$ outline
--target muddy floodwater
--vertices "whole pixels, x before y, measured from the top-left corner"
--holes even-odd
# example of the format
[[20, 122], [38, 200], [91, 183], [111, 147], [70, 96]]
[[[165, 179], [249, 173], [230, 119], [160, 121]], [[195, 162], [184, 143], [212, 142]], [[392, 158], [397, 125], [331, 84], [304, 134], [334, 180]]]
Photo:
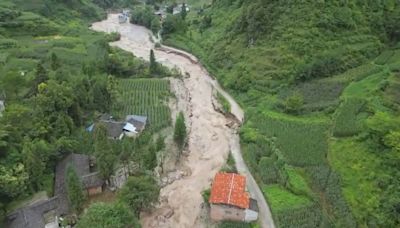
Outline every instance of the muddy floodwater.
[[[143, 227], [166, 227], [170, 228], [205, 227], [204, 222], [201, 218], [203, 202], [201, 192], [209, 187], [214, 176], [225, 163], [230, 150], [238, 164], [238, 170], [248, 177], [248, 188], [252, 196], [261, 201], [260, 211], [267, 210], [264, 214], [270, 217], [269, 209], [264, 207], [265, 200], [247, 169], [240, 154], [240, 147], [239, 138], [235, 129], [227, 126], [232, 120], [226, 117], [214, 109], [212, 98], [214, 89], [220, 91], [232, 105], [232, 114], [241, 122], [244, 118], [243, 111], [230, 95], [223, 91], [216, 81], [210, 77], [206, 70], [197, 62], [194, 56], [175, 49], [161, 49], [154, 50], [157, 62], [171, 68], [177, 67], [186, 77], [178, 82], [173, 80], [172, 89], [177, 93], [178, 109], [171, 112], [185, 111], [188, 128], [188, 139], [187, 156], [183, 157], [181, 168], [185, 167], [187, 175], [162, 188], [160, 195], [160, 205], [151, 212], [142, 216], [141, 221]], [[119, 41], [110, 43], [111, 46], [116, 46], [132, 53], [136, 56], [148, 60], [150, 51], [154, 46], [154, 38], [149, 30], [143, 27], [127, 23], [118, 24], [118, 14], [109, 14], [107, 19], [92, 25], [92, 30], [107, 32], [118, 32], [122, 35]], [[264, 225], [262, 221], [262, 227], [273, 227], [273, 223]]]

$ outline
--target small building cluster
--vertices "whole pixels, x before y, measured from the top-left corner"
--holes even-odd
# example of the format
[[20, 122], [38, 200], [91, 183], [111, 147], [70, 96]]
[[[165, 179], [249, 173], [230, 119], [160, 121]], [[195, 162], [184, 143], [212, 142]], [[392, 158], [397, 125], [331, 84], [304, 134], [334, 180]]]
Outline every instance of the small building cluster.
[[147, 117], [138, 115], [127, 115], [124, 121], [115, 121], [111, 115], [104, 114], [96, 124], [93, 124], [87, 128], [87, 132], [93, 132], [98, 124], [103, 124], [107, 130], [107, 134], [108, 138], [113, 139], [117, 139], [121, 140], [124, 136], [131, 137], [135, 137], [145, 129], [147, 122]]
[[72, 166], [81, 180], [85, 193], [90, 196], [103, 192], [104, 180], [100, 178], [98, 172], [91, 172], [94, 166], [94, 160], [87, 155], [81, 154], [70, 154], [60, 161], [56, 168], [56, 173], [54, 191], [54, 196], [49, 199], [39, 201], [19, 209], [7, 215], [7, 219], [6, 228], [58, 228], [63, 216], [67, 215], [69, 213], [70, 209], [67, 192], [66, 177], [67, 167]]
[[[179, 4], [173, 8], [173, 13], [171, 14], [175, 15], [180, 14], [182, 12], [183, 4]], [[187, 12], [191, 11], [190, 10], [189, 6], [186, 4], [185, 3], [186, 11]]]
[[[166, 18], [168, 10], [168, 6], [166, 5], [162, 7], [154, 13], [155, 15], [159, 16], [161, 21], [162, 21]], [[173, 7], [172, 11], [172, 15], [177, 15], [181, 13], [182, 11], [183, 4], [177, 4], [177, 5]], [[190, 6], [189, 8], [188, 4], [185, 4], [186, 10], [186, 12], [189, 12], [190, 10]]]
[[250, 198], [249, 193], [245, 191], [246, 183], [246, 177], [235, 173], [217, 173], [214, 179], [211, 190], [211, 194], [209, 199], [210, 207], [210, 216], [213, 221], [221, 221], [225, 220], [251, 222], [257, 220], [259, 211], [257, 203], [255, 199]]

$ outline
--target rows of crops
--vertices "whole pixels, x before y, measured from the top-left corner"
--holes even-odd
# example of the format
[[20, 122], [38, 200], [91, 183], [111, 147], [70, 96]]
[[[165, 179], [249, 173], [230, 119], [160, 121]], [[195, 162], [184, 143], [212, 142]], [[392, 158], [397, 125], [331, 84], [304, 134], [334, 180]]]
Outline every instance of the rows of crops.
[[139, 115], [144, 115], [148, 117], [149, 125], [154, 131], [168, 126], [171, 122], [170, 111], [166, 103], [170, 95], [169, 88], [169, 81], [160, 79], [123, 79], [119, 81], [121, 107], [115, 110], [116, 115], [121, 117], [132, 114]]
[[366, 102], [360, 98], [349, 98], [344, 100], [336, 112], [335, 121], [333, 132], [334, 135], [341, 137], [352, 136], [356, 134], [361, 130], [361, 126], [360, 121], [358, 121], [359, 114]]
[[257, 124], [262, 133], [270, 137], [277, 137], [277, 145], [283, 153], [289, 164], [297, 166], [316, 165], [324, 162], [326, 157], [327, 149], [327, 135], [328, 125], [322, 121], [318, 121], [285, 117], [282, 115], [270, 112], [265, 112], [262, 120]]

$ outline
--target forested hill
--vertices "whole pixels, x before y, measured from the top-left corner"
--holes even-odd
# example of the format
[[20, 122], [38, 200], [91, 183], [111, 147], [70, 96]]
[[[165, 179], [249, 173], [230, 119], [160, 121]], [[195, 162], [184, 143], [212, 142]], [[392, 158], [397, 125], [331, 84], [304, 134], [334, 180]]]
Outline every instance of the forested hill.
[[[0, 227], [4, 227], [2, 221], [5, 215], [44, 196], [54, 197], [54, 173], [56, 164], [64, 157], [71, 153], [94, 154], [94, 138], [84, 130], [103, 113], [111, 113], [117, 108], [119, 90], [117, 77], [150, 77], [147, 63], [122, 50], [111, 48], [107, 43], [119, 39], [119, 34], [105, 34], [91, 31], [88, 26], [93, 22], [106, 17], [105, 11], [90, 0], [0, 0], [0, 7], [0, 188]], [[110, 173], [102, 172], [108, 169], [113, 171], [114, 165], [118, 162], [117, 155], [122, 149], [110, 147], [106, 140], [100, 140], [103, 153], [107, 155], [97, 160], [98, 164], [102, 161], [107, 164], [100, 169], [101, 175], [108, 179]], [[128, 212], [128, 218], [121, 222], [127, 224], [137, 219]], [[148, 141], [142, 141], [147, 145], [152, 137], [147, 135]], [[146, 156], [155, 154], [146, 150]], [[149, 160], [154, 164], [155, 159], [151, 158]]]
[[400, 223], [399, 159], [400, 155], [400, 42], [400, 3], [395, 0], [300, 1], [268, 0], [215, 0], [211, 1], [187, 1], [192, 10], [188, 15], [168, 16], [164, 23], [163, 37], [165, 43], [193, 52], [220, 82], [241, 102], [246, 112], [246, 122], [241, 131], [242, 146], [245, 159], [260, 184], [271, 207], [277, 226], [283, 227], [398, 227]]

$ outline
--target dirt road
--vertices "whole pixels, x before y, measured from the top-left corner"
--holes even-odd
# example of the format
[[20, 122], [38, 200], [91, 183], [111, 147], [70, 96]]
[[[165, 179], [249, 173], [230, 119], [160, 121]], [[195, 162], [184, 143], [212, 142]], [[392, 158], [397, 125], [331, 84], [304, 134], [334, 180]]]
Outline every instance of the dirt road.
[[[189, 130], [188, 141], [188, 155], [184, 157], [183, 166], [190, 171], [188, 175], [162, 188], [160, 195], [160, 205], [150, 214], [141, 217], [142, 227], [164, 227], [168, 228], [205, 227], [200, 218], [203, 200], [201, 192], [209, 187], [214, 176], [224, 164], [230, 150], [233, 154], [239, 170], [248, 176], [248, 187], [252, 196], [258, 200], [260, 207], [261, 220], [262, 227], [274, 227], [269, 209], [258, 187], [243, 161], [241, 155], [239, 137], [235, 131], [226, 126], [228, 120], [221, 114], [214, 110], [212, 103], [213, 87], [221, 92], [231, 104], [233, 113], [241, 122], [244, 117], [243, 111], [233, 98], [222, 89], [215, 80], [211, 78], [201, 65], [194, 63], [195, 57], [187, 53], [183, 55], [176, 54], [163, 50], [154, 50], [157, 61], [168, 67], [176, 67], [185, 73], [187, 72], [190, 77], [185, 77], [182, 84], [187, 92], [187, 96], [178, 97], [184, 105]], [[154, 49], [154, 44], [150, 38], [151, 34], [146, 28], [130, 24], [119, 24], [117, 15], [111, 13], [107, 19], [93, 24], [92, 28], [98, 31], [111, 32], [118, 31], [121, 35], [121, 40], [110, 44], [131, 52], [135, 55], [144, 59], [149, 59], [150, 49]]]

